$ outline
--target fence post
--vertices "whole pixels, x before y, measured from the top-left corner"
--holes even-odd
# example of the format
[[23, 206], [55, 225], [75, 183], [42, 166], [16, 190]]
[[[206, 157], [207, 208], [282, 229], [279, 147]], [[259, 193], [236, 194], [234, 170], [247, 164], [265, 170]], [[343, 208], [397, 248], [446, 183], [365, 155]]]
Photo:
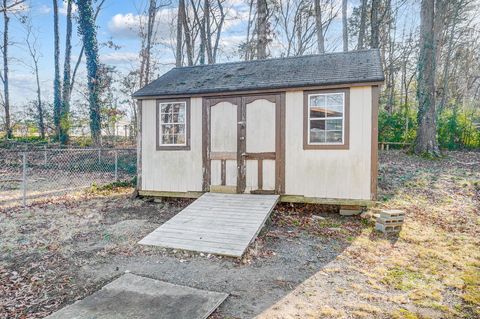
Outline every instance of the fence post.
[[26, 152], [22, 153], [22, 167], [23, 165], [22, 174], [22, 179], [23, 203], [24, 208], [26, 205], [27, 184], [27, 174], [26, 169], [27, 171]]
[[47, 145], [44, 145], [44, 165], [46, 168], [47, 164]]
[[118, 151], [116, 151], [114, 152], [115, 158], [115, 182], [119, 181], [118, 180]]
[[98, 163], [101, 164], [101, 149], [98, 149]]

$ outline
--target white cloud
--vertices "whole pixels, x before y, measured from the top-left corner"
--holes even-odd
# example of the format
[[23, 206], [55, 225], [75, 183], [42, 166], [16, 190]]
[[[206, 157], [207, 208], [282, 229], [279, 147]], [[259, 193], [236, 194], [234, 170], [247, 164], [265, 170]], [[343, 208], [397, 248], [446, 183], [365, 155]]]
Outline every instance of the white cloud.
[[[67, 1], [65, 0], [63, 0], [61, 5], [58, 10], [59, 13], [66, 16], [67, 14]], [[78, 9], [77, 5], [73, 2], [72, 3], [72, 13], [76, 13]]]
[[[141, 27], [146, 25], [147, 20], [147, 16], [131, 13], [125, 14], [117, 14], [112, 17], [108, 24], [108, 29], [113, 38], [134, 39], [139, 38]], [[173, 19], [173, 8], [166, 8], [159, 11], [156, 18], [156, 41], [163, 43], [168, 43], [175, 27], [172, 23]]]
[[49, 14], [52, 10], [52, 8], [47, 5], [44, 4], [42, 5], [38, 8], [38, 12], [41, 14]]
[[138, 54], [139, 53], [133, 52], [125, 52], [115, 51], [117, 52], [113, 52], [105, 54], [100, 55], [100, 60], [102, 63], [109, 64], [128, 64], [133, 63], [139, 59]]
[[138, 37], [140, 29], [140, 25], [142, 24], [145, 17], [140, 15], [135, 15], [132, 13], [125, 14], [117, 14], [112, 17], [108, 24], [108, 28], [112, 35], [118, 37], [123, 38]]

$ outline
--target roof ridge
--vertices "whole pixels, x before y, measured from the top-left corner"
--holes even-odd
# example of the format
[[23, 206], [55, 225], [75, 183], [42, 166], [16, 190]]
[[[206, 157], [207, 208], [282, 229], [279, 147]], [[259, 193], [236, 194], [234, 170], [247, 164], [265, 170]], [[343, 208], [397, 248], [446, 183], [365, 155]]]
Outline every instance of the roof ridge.
[[290, 60], [304, 58], [312, 57], [316, 57], [330, 55], [340, 55], [356, 53], [363, 52], [379, 52], [379, 49], [363, 49], [359, 50], [344, 51], [334, 52], [329, 52], [321, 54], [311, 54], [294, 56], [286, 57], [280, 57], [261, 59], [257, 60], [237, 61], [226, 62], [209, 64], [197, 65], [177, 67], [172, 68], [170, 71], [176, 69], [182, 69], [199, 68], [213, 66], [226, 65], [245, 64], [257, 62], [267, 62], [272, 61], [289, 59]]

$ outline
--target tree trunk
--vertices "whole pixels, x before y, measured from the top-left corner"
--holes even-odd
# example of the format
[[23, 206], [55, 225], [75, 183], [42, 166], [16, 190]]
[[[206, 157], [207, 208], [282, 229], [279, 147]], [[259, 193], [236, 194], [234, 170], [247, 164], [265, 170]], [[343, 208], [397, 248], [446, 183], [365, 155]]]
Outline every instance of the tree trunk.
[[418, 62], [417, 95], [417, 99], [419, 103], [417, 135], [414, 147], [414, 152], [419, 155], [423, 155], [436, 157], [440, 155], [436, 134], [435, 90], [435, 41], [434, 18], [435, 0], [422, 0], [421, 5], [420, 44], [420, 50]]
[[268, 11], [267, 4], [267, 0], [257, 0], [257, 59], [265, 59], [267, 56], [267, 9]]
[[53, 0], [54, 22], [54, 107], [54, 120], [55, 134], [57, 139], [59, 139], [61, 134], [61, 116], [62, 110], [61, 92], [60, 69], [60, 61], [59, 63], [60, 55], [59, 25], [58, 16], [58, 4], [57, 0]]
[[13, 132], [11, 126], [10, 108], [9, 97], [9, 83], [8, 74], [9, 70], [8, 59], [8, 45], [9, 19], [7, 9], [7, 0], [3, 0], [3, 11], [4, 23], [3, 46], [3, 63], [4, 67], [3, 78], [4, 100], [5, 118], [5, 124], [6, 138], [13, 138]]
[[38, 127], [40, 134], [40, 136], [43, 140], [45, 137], [45, 129], [43, 105], [41, 97], [41, 89], [39, 75], [38, 62], [34, 61], [35, 72], [37, 89], [37, 105], [36, 105], [38, 116]]
[[371, 32], [370, 47], [373, 48], [379, 48], [379, 30], [380, 26], [379, 17], [380, 4], [380, 0], [372, 0], [371, 15]]
[[212, 64], [213, 62], [212, 42], [211, 39], [210, 17], [210, 0], [204, 0], [204, 17], [203, 21], [205, 32], [205, 46], [208, 64]]
[[324, 38], [322, 20], [322, 11], [320, 3], [320, 0], [314, 0], [315, 16], [317, 41], [317, 45], [318, 53], [321, 54], [325, 53]]
[[348, 31], [347, 12], [347, 0], [342, 0], [342, 22], [343, 42], [343, 51], [346, 52], [348, 51]]
[[36, 85], [36, 91], [37, 99], [35, 103], [35, 107], [37, 111], [37, 120], [38, 130], [42, 139], [46, 138], [45, 137], [45, 128], [43, 106], [41, 95], [41, 90], [39, 74], [39, 57], [40, 55], [37, 49], [37, 41], [38, 39], [35, 35], [33, 42], [31, 39], [32, 33], [32, 29], [31, 20], [26, 20], [27, 28], [27, 33], [26, 42], [29, 53], [32, 59], [33, 65], [33, 71], [35, 75]]
[[177, 24], [176, 45], [176, 67], [181, 67], [183, 58], [182, 52], [183, 40], [183, 29], [182, 27], [184, 18], [183, 15], [185, 12], [185, 5], [184, 0], [179, 0], [179, 4], [177, 16]]
[[223, 25], [225, 20], [225, 12], [223, 7], [222, 0], [217, 0], [218, 5], [220, 13], [220, 20], [218, 24], [217, 32], [214, 46], [212, 50], [213, 51], [212, 55], [212, 63], [216, 63], [217, 56], [220, 39], [222, 32]]
[[455, 29], [457, 22], [458, 15], [459, 11], [459, 5], [456, 5], [455, 8], [450, 27], [447, 52], [444, 63], [443, 76], [443, 88], [442, 92], [441, 101], [439, 105], [439, 112], [441, 112], [445, 106], [448, 98], [448, 84], [450, 68], [450, 62], [453, 48]]
[[69, 139], [70, 117], [70, 101], [71, 91], [70, 87], [71, 79], [71, 51], [72, 47], [71, 43], [72, 33], [72, 0], [67, 0], [66, 32], [65, 50], [64, 65], [64, 73], [62, 95], [62, 103], [60, 123], [60, 137], [59, 139], [61, 144], [66, 144]]
[[145, 51], [145, 60], [144, 73], [145, 71], [144, 80], [144, 84], [146, 85], [150, 83], [150, 69], [151, 53], [153, 33], [153, 29], [155, 24], [155, 20], [157, 11], [157, 5], [156, 0], [150, 0], [149, 10], [148, 11], [147, 34], [147, 39]]
[[182, 13], [183, 21], [183, 26], [185, 33], [185, 42], [186, 46], [187, 60], [188, 66], [192, 66], [193, 64], [193, 47], [192, 43], [191, 38], [192, 37], [190, 28], [188, 24], [185, 6], [183, 8], [183, 15]]
[[90, 114], [90, 126], [91, 134], [94, 144], [99, 146], [101, 142], [101, 126], [99, 93], [98, 54], [98, 45], [96, 35], [96, 28], [94, 24], [94, 21], [92, 5], [92, 0], [77, 0], [79, 20], [79, 32], [82, 37], [85, 50], [87, 68]]
[[193, 8], [195, 19], [200, 27], [200, 40], [199, 57], [199, 61], [200, 65], [204, 65], [205, 64], [206, 42], [206, 34], [205, 11], [205, 7], [204, 10], [204, 15], [203, 13], [201, 20], [198, 12], [200, 8], [195, 7], [195, 3], [194, 0], [190, 0]]
[[364, 49], [365, 32], [366, 24], [367, 7], [368, 3], [367, 0], [362, 0], [361, 3], [360, 23], [359, 27], [358, 42], [358, 48], [359, 50]]
[[[84, 45], [82, 44], [81, 50], [78, 56], [71, 78], [70, 93], [71, 91], [72, 93], [75, 82], [76, 75], [82, 59], [84, 51]], [[95, 22], [100, 12], [103, 5], [106, 0], [101, 0], [96, 9], [94, 17], [94, 20]]]

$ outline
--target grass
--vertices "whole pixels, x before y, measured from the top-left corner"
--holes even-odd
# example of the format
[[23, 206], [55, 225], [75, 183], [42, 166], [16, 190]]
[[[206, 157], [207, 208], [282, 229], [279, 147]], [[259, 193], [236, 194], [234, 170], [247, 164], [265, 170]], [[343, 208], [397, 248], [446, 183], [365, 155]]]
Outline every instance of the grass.
[[[456, 163], [466, 161], [460, 158], [466, 155], [474, 157], [473, 161], [480, 159], [479, 153], [453, 153], [448, 157], [432, 162], [398, 153], [397, 161], [382, 165], [383, 181], [382, 190], [390, 198], [381, 205], [385, 208], [403, 208], [407, 213], [405, 225], [398, 237], [393, 239], [379, 234], [370, 234], [368, 239], [356, 239], [353, 244], [366, 253], [365, 259], [377, 264], [367, 272], [377, 282], [406, 296], [413, 305], [431, 310], [442, 318], [456, 317], [471, 318], [480, 315], [480, 254], [478, 233], [479, 227], [479, 190], [477, 186], [480, 172], [473, 167], [460, 167]], [[392, 310], [392, 316], [399, 318], [422, 318], [418, 314], [401, 308]]]
[[[344, 266], [335, 272], [323, 271], [333, 278], [347, 278], [349, 274], [356, 273], [355, 280], [332, 288], [331, 299], [317, 297], [312, 303], [319, 303], [326, 307], [345, 310], [344, 318], [404, 318], [408, 319], [439, 318], [480, 318], [480, 199], [480, 152], [450, 152], [447, 156], [433, 160], [406, 154], [399, 151], [381, 152], [380, 159], [379, 198], [383, 201], [369, 213], [373, 214], [381, 209], [403, 209], [406, 213], [405, 223], [400, 233], [395, 235], [385, 235], [375, 231], [371, 220], [365, 219], [352, 226], [355, 217], [342, 219], [328, 214], [319, 220], [305, 217], [303, 213], [282, 212], [282, 223], [300, 228], [317, 236], [343, 238], [350, 246], [336, 259], [342, 261]], [[312, 280], [308, 285], [327, 288], [332, 283]], [[315, 210], [310, 208], [305, 211], [315, 214]]]

